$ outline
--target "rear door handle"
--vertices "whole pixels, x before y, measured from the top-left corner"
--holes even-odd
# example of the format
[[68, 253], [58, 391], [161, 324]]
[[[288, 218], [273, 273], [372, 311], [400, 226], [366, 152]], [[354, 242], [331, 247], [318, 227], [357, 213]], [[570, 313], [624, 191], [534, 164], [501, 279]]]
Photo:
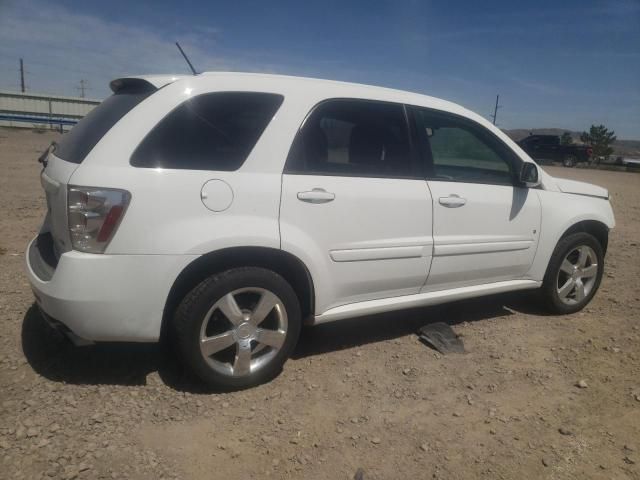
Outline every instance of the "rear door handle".
[[335, 199], [335, 194], [327, 191], [321, 188], [314, 188], [310, 191], [297, 192], [297, 198], [301, 201], [315, 204], [319, 204], [331, 202]]
[[459, 196], [455, 194], [451, 194], [446, 197], [439, 197], [439, 203], [444, 206], [448, 208], [457, 208], [462, 206], [466, 204], [466, 199]]

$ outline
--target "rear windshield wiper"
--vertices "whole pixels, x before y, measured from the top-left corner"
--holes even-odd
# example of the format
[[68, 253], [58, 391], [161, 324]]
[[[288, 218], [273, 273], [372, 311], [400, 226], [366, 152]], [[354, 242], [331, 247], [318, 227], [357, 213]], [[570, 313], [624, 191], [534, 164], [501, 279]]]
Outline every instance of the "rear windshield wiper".
[[45, 169], [47, 165], [47, 162], [48, 164], [47, 158], [50, 152], [54, 151], [57, 146], [57, 142], [53, 140], [50, 144], [40, 156], [37, 161], [42, 164]]

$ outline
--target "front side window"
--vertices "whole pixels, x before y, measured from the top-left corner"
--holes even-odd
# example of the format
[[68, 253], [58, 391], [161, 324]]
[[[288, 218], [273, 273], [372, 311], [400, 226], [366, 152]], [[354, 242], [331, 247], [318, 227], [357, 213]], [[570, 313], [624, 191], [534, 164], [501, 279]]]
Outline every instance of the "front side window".
[[241, 167], [283, 101], [283, 96], [274, 94], [247, 92], [217, 92], [197, 96], [184, 102], [163, 118], [145, 138], [132, 155], [131, 164], [136, 167], [227, 171], [236, 170]]
[[345, 176], [382, 177], [411, 177], [414, 173], [408, 131], [403, 105], [364, 100], [344, 99], [336, 99], [323, 102], [317, 106], [306, 120], [295, 140], [287, 162], [285, 173]]
[[513, 184], [512, 161], [508, 148], [483, 127], [462, 117], [432, 110], [415, 108], [413, 109], [417, 133], [417, 142], [429, 161], [428, 170], [430, 179], [477, 183], [504, 184]]

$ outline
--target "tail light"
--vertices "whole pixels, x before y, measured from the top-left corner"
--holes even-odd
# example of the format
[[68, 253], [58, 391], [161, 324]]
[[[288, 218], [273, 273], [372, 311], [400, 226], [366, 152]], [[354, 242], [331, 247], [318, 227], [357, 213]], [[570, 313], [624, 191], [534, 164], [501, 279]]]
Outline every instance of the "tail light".
[[587, 154], [590, 158], [592, 156], [593, 150], [592, 148], [587, 148]]
[[131, 196], [129, 192], [124, 190], [105, 188], [69, 186], [67, 202], [68, 224], [73, 249], [89, 253], [103, 253], [114, 234], [122, 218], [129, 203]]

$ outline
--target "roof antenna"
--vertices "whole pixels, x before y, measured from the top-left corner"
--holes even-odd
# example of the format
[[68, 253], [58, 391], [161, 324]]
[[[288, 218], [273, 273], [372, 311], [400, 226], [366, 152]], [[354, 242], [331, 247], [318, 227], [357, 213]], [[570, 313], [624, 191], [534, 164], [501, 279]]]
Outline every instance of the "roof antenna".
[[178, 42], [175, 42], [176, 45], [182, 55], [190, 68], [193, 74], [193, 75], [197, 75], [197, 73], [195, 69], [187, 56], [183, 50]]

